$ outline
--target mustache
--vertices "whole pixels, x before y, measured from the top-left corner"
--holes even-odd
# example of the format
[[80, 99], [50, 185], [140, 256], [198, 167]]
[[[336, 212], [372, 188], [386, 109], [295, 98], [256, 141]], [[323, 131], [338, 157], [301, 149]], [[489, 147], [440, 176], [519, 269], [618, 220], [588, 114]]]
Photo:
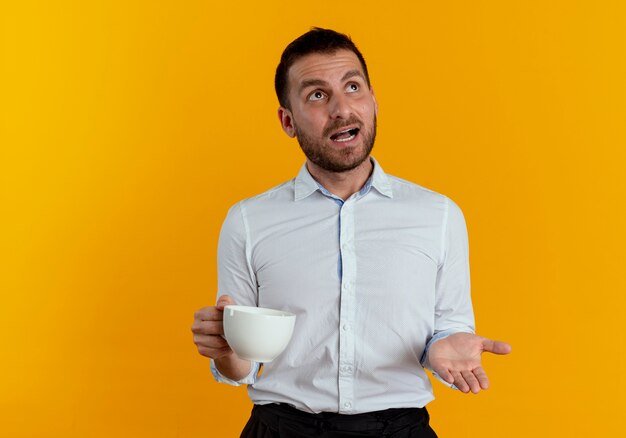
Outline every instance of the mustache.
[[323, 133], [323, 137], [327, 137], [344, 127], [357, 124], [360, 130], [362, 126], [362, 121], [352, 114], [348, 119], [344, 120], [337, 120], [332, 122], [324, 128]]

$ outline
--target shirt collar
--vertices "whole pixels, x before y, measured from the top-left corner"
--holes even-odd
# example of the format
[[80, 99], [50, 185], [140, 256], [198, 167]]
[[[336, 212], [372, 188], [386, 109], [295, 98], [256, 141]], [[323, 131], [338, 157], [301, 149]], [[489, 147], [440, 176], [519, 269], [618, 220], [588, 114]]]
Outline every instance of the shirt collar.
[[[374, 167], [372, 174], [364, 186], [360, 191], [364, 194], [368, 192], [370, 187], [374, 188], [383, 195], [389, 198], [393, 198], [393, 194], [390, 182], [388, 177], [376, 160], [372, 156], [370, 158]], [[298, 201], [307, 197], [321, 188], [320, 184], [312, 177], [307, 168], [305, 163], [301, 168], [298, 175], [295, 180], [294, 195], [294, 200]]]
[[371, 185], [381, 194], [389, 198], [393, 198], [393, 193], [390, 181], [388, 176], [383, 170], [379, 163], [372, 157], [371, 158], [374, 166], [374, 170], [371, 179]]

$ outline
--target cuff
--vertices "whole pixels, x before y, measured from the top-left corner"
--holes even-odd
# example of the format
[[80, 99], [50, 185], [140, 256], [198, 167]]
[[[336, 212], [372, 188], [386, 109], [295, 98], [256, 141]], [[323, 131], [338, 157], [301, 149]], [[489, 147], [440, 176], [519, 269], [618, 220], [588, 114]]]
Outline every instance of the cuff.
[[210, 361], [210, 368], [213, 375], [216, 381], [221, 383], [225, 383], [234, 386], [239, 386], [243, 384], [253, 384], [256, 382], [257, 376], [260, 366], [259, 362], [251, 362], [251, 369], [249, 373], [245, 377], [241, 379], [236, 381], [228, 378], [221, 374], [217, 368], [215, 364], [213, 358]]

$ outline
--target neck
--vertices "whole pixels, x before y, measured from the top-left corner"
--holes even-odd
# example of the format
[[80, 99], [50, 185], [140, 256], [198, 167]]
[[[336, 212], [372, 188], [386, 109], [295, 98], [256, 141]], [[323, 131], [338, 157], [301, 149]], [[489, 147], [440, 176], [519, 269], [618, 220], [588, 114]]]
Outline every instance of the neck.
[[363, 187], [373, 171], [373, 163], [369, 157], [357, 167], [351, 170], [343, 172], [332, 172], [321, 168], [308, 160], [306, 164], [309, 172], [313, 177], [317, 181], [325, 188], [335, 195], [339, 197], [345, 201], [351, 196]]

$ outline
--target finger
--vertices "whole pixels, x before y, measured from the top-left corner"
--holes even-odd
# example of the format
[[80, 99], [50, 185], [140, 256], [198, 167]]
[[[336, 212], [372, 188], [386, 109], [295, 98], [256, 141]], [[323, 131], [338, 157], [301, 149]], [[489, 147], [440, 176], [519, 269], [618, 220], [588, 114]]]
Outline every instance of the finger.
[[477, 367], [477, 368], [473, 370], [474, 375], [478, 381], [482, 389], [485, 390], [489, 388], [489, 381], [486, 373], [482, 367]]
[[223, 310], [224, 306], [228, 305], [232, 305], [235, 304], [234, 300], [228, 295], [224, 295], [220, 296], [217, 302], [216, 306], [219, 310]]
[[209, 335], [224, 335], [223, 321], [195, 321], [192, 326], [191, 331], [196, 334]]
[[452, 375], [454, 378], [454, 385], [460, 390], [465, 393], [469, 392], [470, 389], [467, 383], [459, 371], [452, 371]]
[[438, 369], [434, 370], [440, 378], [441, 378], [446, 382], [450, 384], [453, 384], [454, 380], [454, 378], [447, 368], [443, 368], [442, 369]]
[[199, 347], [203, 347], [216, 350], [223, 349], [227, 347], [229, 348], [229, 345], [225, 339], [220, 336], [196, 335], [195, 334], [193, 338], [195, 344]]
[[217, 309], [215, 305], [210, 307], [206, 307], [199, 310], [195, 312], [194, 317], [194, 324], [200, 321], [219, 321], [223, 320], [223, 312]]
[[227, 355], [232, 354], [232, 349], [229, 347], [218, 348], [218, 349], [206, 347], [199, 344], [198, 349], [199, 354], [214, 359], [218, 359]]
[[207, 320], [209, 315], [213, 312], [210, 310], [214, 307], [204, 307], [202, 308], [197, 310], [194, 314], [194, 320]]
[[510, 344], [500, 341], [496, 341], [485, 338], [483, 340], [483, 350], [489, 352], [497, 354], [502, 354], [500, 355], [508, 354], [513, 350]]
[[471, 391], [475, 394], [479, 392], [480, 390], [480, 386], [478, 381], [472, 371], [466, 370], [462, 371], [461, 370], [461, 374], [465, 380], [469, 387]]

